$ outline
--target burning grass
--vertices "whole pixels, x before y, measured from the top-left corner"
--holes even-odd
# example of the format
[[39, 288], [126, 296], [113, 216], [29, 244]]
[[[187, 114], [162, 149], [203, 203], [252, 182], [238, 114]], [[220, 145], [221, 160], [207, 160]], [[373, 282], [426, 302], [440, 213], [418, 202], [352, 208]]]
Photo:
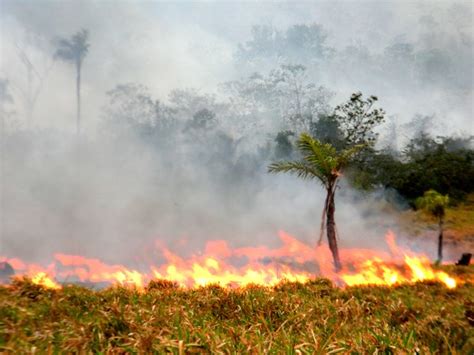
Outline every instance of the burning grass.
[[[194, 255], [188, 259], [184, 259], [165, 248], [161, 250], [167, 262], [160, 265], [149, 265], [149, 271], [140, 271], [121, 265], [109, 265], [98, 259], [92, 259], [75, 255], [55, 254], [55, 260], [46, 267], [35, 264], [28, 264], [16, 258], [6, 259], [0, 265], [3, 271], [2, 281], [7, 282], [12, 274], [16, 272], [16, 277], [27, 276], [36, 284], [55, 289], [61, 288], [59, 281], [63, 283], [74, 280], [82, 283], [129, 286], [144, 290], [147, 283], [152, 280], [168, 280], [183, 286], [193, 288], [216, 284], [226, 287], [244, 287], [251, 284], [263, 286], [273, 286], [284, 280], [292, 282], [306, 282], [318, 275], [330, 279], [339, 285], [393, 285], [423, 281], [441, 281], [449, 288], [456, 288], [458, 281], [443, 271], [433, 269], [427, 257], [399, 247], [396, 243], [394, 234], [390, 231], [385, 235], [389, 251], [353, 248], [342, 248], [340, 253], [345, 261], [341, 271], [337, 273], [333, 271], [331, 253], [328, 247], [324, 245], [313, 248], [281, 230], [279, 237], [282, 243], [281, 247], [271, 249], [264, 246], [232, 249], [222, 240], [207, 242], [205, 253]], [[245, 262], [238, 268], [230, 261], [235, 256]], [[312, 262], [313, 273], [307, 269]]]
[[271, 287], [250, 286], [234, 289], [211, 285], [194, 289], [186, 289], [168, 281], [151, 281], [143, 291], [117, 286], [98, 291], [78, 286], [65, 286], [60, 290], [50, 289], [34, 284], [27, 279], [15, 280], [9, 287], [0, 287], [0, 349], [7, 353], [52, 352], [155, 353], [263, 353], [269, 351], [281, 353], [391, 352], [424, 353], [471, 353], [474, 348], [474, 286], [471, 281], [474, 274], [474, 266], [466, 267], [451, 267], [447, 272], [454, 274], [461, 281], [457, 288], [449, 289], [444, 285], [432, 281], [394, 286], [365, 286], [337, 288], [328, 279], [317, 279], [304, 284], [284, 282]]

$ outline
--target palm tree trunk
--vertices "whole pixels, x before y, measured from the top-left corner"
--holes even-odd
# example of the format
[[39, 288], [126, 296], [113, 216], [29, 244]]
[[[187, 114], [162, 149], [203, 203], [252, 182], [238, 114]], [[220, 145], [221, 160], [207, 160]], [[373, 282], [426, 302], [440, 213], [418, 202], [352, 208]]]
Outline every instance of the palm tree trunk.
[[341, 271], [342, 267], [340, 260], [337, 243], [336, 237], [335, 218], [335, 205], [334, 198], [335, 190], [334, 192], [335, 185], [331, 185], [327, 190], [328, 196], [327, 195], [328, 200], [327, 209], [327, 234], [329, 246], [333, 257], [336, 272]]
[[438, 246], [438, 256], [437, 263], [441, 263], [442, 261], [443, 255], [442, 251], [443, 247], [443, 221], [441, 218], [439, 221], [439, 227]]
[[318, 246], [322, 244], [323, 237], [325, 228], [326, 216], [327, 211], [328, 207], [328, 202], [329, 196], [330, 194], [328, 193], [325, 200], [324, 207], [322, 211], [319, 239], [317, 244]]
[[79, 136], [80, 132], [81, 110], [81, 98], [80, 94], [81, 78], [81, 64], [78, 62], [76, 65], [77, 74], [76, 81], [76, 92], [77, 110], [76, 127], [77, 133]]

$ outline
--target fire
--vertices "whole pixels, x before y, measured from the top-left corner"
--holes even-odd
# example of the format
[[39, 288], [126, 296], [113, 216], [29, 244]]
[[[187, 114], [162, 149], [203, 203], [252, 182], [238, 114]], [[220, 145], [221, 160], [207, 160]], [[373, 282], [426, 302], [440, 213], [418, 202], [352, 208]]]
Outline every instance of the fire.
[[397, 267], [395, 263], [388, 263], [377, 257], [370, 258], [362, 263], [355, 273], [350, 273], [346, 271], [341, 273], [340, 277], [345, 284], [349, 286], [362, 285], [383, 285], [390, 286], [403, 283], [413, 283], [423, 281], [438, 281], [443, 283], [449, 288], [455, 288], [457, 283], [455, 279], [451, 277], [445, 272], [433, 270], [427, 257], [422, 255], [416, 255], [410, 251], [401, 249], [396, 243], [394, 234], [390, 230], [386, 236], [386, 242], [390, 250], [392, 260], [404, 259]]
[[165, 279], [173, 281], [184, 286], [204, 286], [210, 284], [218, 284], [222, 286], [246, 286], [252, 284], [272, 286], [283, 280], [303, 282], [307, 282], [310, 278], [310, 274], [303, 272], [296, 272], [285, 266], [271, 266], [264, 268], [261, 266], [255, 265], [239, 269], [220, 262], [213, 258], [206, 258], [201, 262], [195, 261], [190, 268], [185, 266], [178, 268], [174, 265], [167, 266], [163, 271], [153, 270], [153, 276], [157, 279]]
[[129, 269], [121, 265], [109, 265], [104, 263], [98, 259], [91, 259], [80, 256], [62, 254], [58, 253], [53, 256], [66, 269], [59, 272], [60, 276], [65, 279], [72, 277], [78, 278], [81, 282], [106, 282], [116, 284], [123, 286], [134, 286], [140, 289], [144, 287], [145, 284], [144, 275], [137, 270]]
[[403, 283], [413, 283], [421, 281], [433, 280], [442, 282], [449, 288], [456, 288], [456, 280], [444, 272], [440, 271], [434, 271], [429, 264], [429, 260], [423, 257], [415, 257], [405, 256], [405, 265], [402, 267], [403, 271], [401, 271], [394, 266], [389, 266], [385, 264], [379, 259], [368, 260], [362, 264], [360, 271], [354, 274], [341, 274], [341, 278], [347, 286], [362, 285], [383, 285], [390, 286]]
[[300, 241], [285, 232], [279, 232], [281, 247], [273, 249], [265, 246], [238, 248], [232, 249], [225, 240], [207, 242], [203, 255], [195, 255], [186, 259], [157, 244], [166, 262], [160, 265], [150, 265], [147, 270], [138, 270], [129, 268], [123, 265], [111, 265], [97, 259], [58, 253], [54, 255], [54, 262], [45, 267], [35, 264], [28, 264], [16, 258], [2, 258], [11, 265], [17, 275], [29, 276], [33, 283], [49, 288], [56, 289], [61, 288], [60, 283], [83, 282], [92, 284], [117, 285], [143, 290], [148, 282], [154, 279], [165, 279], [190, 288], [214, 284], [218, 284], [224, 287], [243, 287], [253, 284], [265, 286], [275, 285], [284, 280], [304, 283], [318, 276], [326, 277], [341, 285], [351, 286], [360, 285], [379, 285], [392, 286], [398, 284], [430, 280], [442, 282], [449, 288], [456, 288], [456, 280], [444, 272], [433, 270], [427, 257], [399, 248], [396, 243], [394, 234], [389, 232], [386, 237], [389, 252], [377, 250], [351, 248], [341, 249], [341, 258], [346, 264], [340, 273], [334, 273], [331, 255], [328, 247], [323, 245], [315, 248]]
[[44, 272], [39, 272], [33, 276], [31, 280], [33, 283], [38, 285], [43, 286], [46, 288], [55, 289], [60, 289], [61, 287], [58, 283], [53, 280]]

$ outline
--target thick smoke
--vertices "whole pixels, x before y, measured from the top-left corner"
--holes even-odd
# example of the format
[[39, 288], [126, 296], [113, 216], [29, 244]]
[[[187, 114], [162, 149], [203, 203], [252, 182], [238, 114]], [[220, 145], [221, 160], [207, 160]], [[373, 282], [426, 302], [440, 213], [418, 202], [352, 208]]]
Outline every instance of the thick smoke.
[[[186, 254], [202, 248], [204, 240], [225, 239], [235, 245], [278, 244], [277, 231], [282, 229], [312, 244], [317, 240], [324, 192], [314, 181], [303, 182], [291, 176], [269, 176], [265, 168], [273, 156], [276, 133], [285, 127], [281, 107], [273, 111], [259, 101], [253, 104], [229, 88], [244, 83], [256, 71], [264, 78], [283, 64], [304, 64], [308, 83], [315, 83], [325, 104], [316, 107], [323, 111], [344, 100], [355, 91], [378, 95], [382, 106], [400, 130], [417, 114], [433, 117], [432, 133], [473, 133], [472, 30], [472, 6], [468, 3], [323, 2], [314, 4], [274, 3], [200, 3], [58, 2], [1, 1], [1, 71], [2, 117], [5, 123], [2, 141], [2, 190], [0, 255], [46, 260], [56, 251], [102, 257], [110, 261], [142, 264], [156, 257], [153, 244], [157, 239]], [[372, 212], [378, 205], [373, 195], [368, 203], [360, 194], [343, 187], [338, 191], [337, 218], [342, 245], [372, 246], [382, 244], [385, 231], [394, 224], [385, 214]], [[89, 29], [91, 46], [83, 67], [83, 135], [75, 136], [74, 67], [53, 59], [55, 40], [75, 33], [82, 28]], [[288, 29], [300, 24], [311, 26], [316, 23], [321, 28], [322, 50], [314, 57], [293, 41]], [[254, 52], [256, 25], [273, 39], [284, 38], [287, 47]], [[34, 109], [28, 118], [28, 92], [36, 94]], [[34, 65], [33, 77], [29, 79], [25, 58]]]

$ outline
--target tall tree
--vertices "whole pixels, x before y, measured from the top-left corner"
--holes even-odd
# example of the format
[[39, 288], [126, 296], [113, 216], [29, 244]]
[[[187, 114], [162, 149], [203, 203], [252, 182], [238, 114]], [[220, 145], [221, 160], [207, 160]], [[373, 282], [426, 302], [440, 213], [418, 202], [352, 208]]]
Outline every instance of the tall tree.
[[292, 137], [295, 135], [294, 132], [288, 130], [286, 131], [279, 131], [275, 139], [276, 145], [274, 154], [277, 159], [282, 159], [287, 158], [287, 159], [291, 157], [293, 152], [293, 145], [290, 137]]
[[448, 205], [449, 201], [449, 195], [443, 195], [434, 190], [429, 190], [424, 193], [423, 197], [419, 197], [416, 202], [417, 207], [427, 212], [438, 220], [439, 233], [438, 238], [438, 256], [437, 263], [441, 263], [443, 255], [442, 248], [443, 250], [443, 228], [444, 224], [445, 210]]
[[341, 176], [343, 170], [348, 164], [353, 156], [359, 152], [365, 145], [356, 145], [338, 152], [335, 147], [328, 143], [325, 144], [305, 133], [302, 133], [297, 142], [297, 147], [303, 157], [299, 160], [295, 161], [284, 161], [271, 164], [268, 169], [271, 173], [287, 172], [295, 174], [299, 177], [305, 179], [316, 179], [320, 181], [326, 190], [326, 197], [321, 224], [321, 237], [326, 224], [327, 237], [329, 245], [333, 258], [336, 271], [340, 271], [342, 267], [339, 254], [336, 236], [335, 209], [335, 193], [338, 181]]
[[374, 129], [377, 125], [384, 121], [385, 117], [384, 109], [373, 107], [378, 98], [372, 95], [365, 99], [362, 93], [358, 92], [351, 95], [350, 99], [345, 103], [337, 106], [334, 111], [334, 118], [338, 123], [343, 135], [346, 146], [360, 144], [364, 144], [368, 146], [373, 146], [378, 136]]
[[75, 66], [76, 72], [76, 90], [77, 112], [76, 128], [79, 135], [81, 126], [81, 96], [80, 92], [81, 84], [81, 70], [83, 61], [89, 50], [89, 46], [88, 39], [89, 35], [87, 30], [82, 29], [71, 37], [70, 39], [63, 38], [59, 39], [58, 46], [54, 57], [71, 63]]
[[269, 73], [269, 77], [273, 82], [275, 86], [275, 90], [278, 94], [280, 105], [282, 109], [282, 114], [287, 122], [290, 129], [298, 133], [304, 132], [309, 130], [314, 118], [319, 114], [328, 114], [330, 109], [328, 102], [334, 94], [322, 86], [317, 87], [314, 83], [311, 82], [305, 66], [301, 65], [281, 65], [278, 69], [273, 70]]
[[41, 35], [29, 30], [25, 30], [25, 32], [18, 33], [19, 36], [13, 35], [11, 40], [17, 54], [19, 61], [24, 67], [24, 72], [20, 70], [15, 70], [9, 73], [11, 80], [11, 85], [15, 92], [15, 96], [23, 101], [24, 113], [28, 127], [32, 125], [34, 112], [39, 96], [43, 89], [46, 79], [54, 64], [54, 61], [51, 57], [51, 50], [49, 41]]
[[246, 79], [224, 83], [223, 88], [229, 96], [229, 101], [233, 110], [247, 113], [251, 122], [246, 122], [246, 128], [258, 121], [263, 126], [267, 126], [273, 130], [276, 124], [284, 130], [291, 130], [298, 135], [303, 132], [309, 131], [314, 120], [319, 114], [328, 114], [330, 110], [329, 101], [334, 93], [322, 86], [318, 86], [311, 82], [306, 67], [299, 65], [281, 65], [279, 68], [272, 70], [267, 74], [254, 73]]

